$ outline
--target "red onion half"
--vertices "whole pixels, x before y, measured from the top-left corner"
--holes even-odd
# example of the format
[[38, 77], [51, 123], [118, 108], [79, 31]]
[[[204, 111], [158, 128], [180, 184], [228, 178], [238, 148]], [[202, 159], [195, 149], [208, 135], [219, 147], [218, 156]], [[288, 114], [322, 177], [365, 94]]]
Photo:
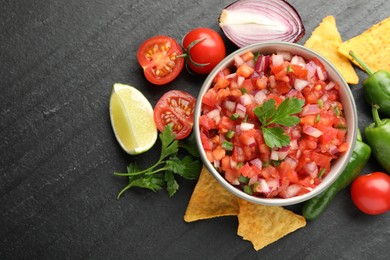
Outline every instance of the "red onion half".
[[301, 19], [298, 13], [293, 6], [283, 0], [239, 0], [223, 9], [219, 18], [219, 24], [226, 36], [230, 40], [239, 47], [243, 47], [256, 42], [277, 41], [296, 42], [303, 37], [305, 33], [305, 29]]

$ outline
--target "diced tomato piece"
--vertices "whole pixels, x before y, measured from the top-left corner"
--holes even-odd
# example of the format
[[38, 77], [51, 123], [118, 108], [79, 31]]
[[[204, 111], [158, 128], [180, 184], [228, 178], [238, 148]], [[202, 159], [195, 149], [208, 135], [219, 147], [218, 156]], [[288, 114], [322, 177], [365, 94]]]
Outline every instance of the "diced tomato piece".
[[257, 89], [261, 90], [267, 88], [267, 84], [268, 82], [267, 77], [263, 76], [263, 77], [256, 78], [255, 83], [256, 90]]
[[[288, 82], [281, 81], [277, 81], [276, 84], [276, 88], [275, 86], [276, 93], [280, 94], [281, 95], [288, 93], [291, 89], [292, 88], [289, 84]], [[288, 76], [287, 79], [289, 82]]]
[[242, 147], [238, 146], [235, 146], [233, 151], [232, 156], [233, 160], [237, 162], [243, 162], [245, 159], [244, 151], [243, 151]]
[[243, 61], [246, 62], [253, 59], [254, 58], [254, 54], [250, 51], [249, 51], [247, 52], [246, 52], [240, 56]]
[[212, 152], [212, 154], [215, 160], [220, 161], [218, 160], [222, 160], [222, 159], [226, 154], [226, 150], [221, 147], [222, 146], [217, 146]]
[[245, 78], [247, 78], [254, 72], [254, 68], [251, 67], [245, 63], [241, 65], [237, 68], [236, 74], [241, 76]]
[[207, 131], [213, 129], [217, 129], [217, 125], [215, 121], [210, 118], [206, 115], [202, 115], [199, 117], [199, 121], [200, 127]]
[[308, 71], [306, 68], [300, 65], [296, 64], [290, 64], [291, 73], [292, 73], [297, 77], [301, 79], [307, 79]]
[[217, 80], [217, 81], [214, 86], [215, 91], [216, 90], [225, 88], [229, 86], [230, 85], [230, 81], [224, 77], [219, 77]]
[[338, 151], [341, 152], [345, 152], [347, 151], [349, 147], [349, 143], [345, 142], [343, 143], [342, 144], [338, 146]]
[[221, 159], [221, 169], [224, 171], [230, 171], [231, 169], [231, 167], [230, 156], [227, 155], [225, 156]]
[[308, 125], [313, 126], [315, 123], [317, 116], [315, 115], [307, 115], [300, 118], [300, 124], [303, 125]]
[[222, 116], [221, 120], [219, 121], [218, 128], [219, 131], [224, 134], [229, 130], [232, 130], [234, 127], [234, 123], [231, 119], [226, 116]]
[[248, 94], [252, 94], [253, 92], [254, 87], [253, 82], [253, 80], [251, 79], [245, 79], [242, 84], [241, 87], [241, 89], [246, 89], [246, 91]]
[[324, 154], [313, 151], [311, 151], [311, 154], [310, 159], [315, 162], [318, 166], [322, 168], [329, 169], [330, 167], [330, 163], [333, 157], [329, 155]]
[[216, 100], [217, 94], [215, 90], [213, 89], [209, 89], [205, 94], [202, 99], [202, 103], [210, 107], [214, 107], [216, 104]]
[[206, 135], [202, 130], [200, 133], [200, 137], [204, 150], [209, 151], [211, 151], [212, 147], [211, 141], [209, 141], [208, 137]]

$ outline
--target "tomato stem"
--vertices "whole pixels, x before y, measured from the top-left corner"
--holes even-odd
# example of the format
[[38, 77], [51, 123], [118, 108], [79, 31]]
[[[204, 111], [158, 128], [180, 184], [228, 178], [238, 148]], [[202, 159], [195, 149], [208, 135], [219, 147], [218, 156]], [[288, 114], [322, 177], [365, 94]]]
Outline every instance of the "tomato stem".
[[184, 53], [180, 55], [176, 56], [176, 58], [188, 58], [190, 62], [196, 66], [203, 67], [203, 66], [207, 66], [211, 63], [198, 63], [193, 60], [190, 54], [191, 48], [197, 44], [207, 39], [208, 38], [200, 38], [202, 39], [198, 39], [192, 42], [188, 45], [187, 49], [184, 49]]

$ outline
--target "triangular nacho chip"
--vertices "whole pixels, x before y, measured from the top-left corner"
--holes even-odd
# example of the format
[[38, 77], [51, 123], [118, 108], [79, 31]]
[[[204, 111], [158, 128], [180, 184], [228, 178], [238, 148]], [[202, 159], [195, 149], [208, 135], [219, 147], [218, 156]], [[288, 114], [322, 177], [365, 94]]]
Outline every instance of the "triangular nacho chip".
[[374, 25], [370, 28], [361, 34], [342, 43], [339, 48], [339, 52], [346, 57], [350, 58], [356, 65], [360, 67], [361, 66], [348, 55], [351, 50], [373, 70], [374, 72], [378, 70], [385, 70], [390, 71], [390, 16], [382, 21]]
[[326, 16], [322, 21], [316, 29], [312, 33], [310, 37], [304, 45], [309, 48], [317, 52], [322, 55], [332, 63], [339, 71], [347, 82], [351, 84], [356, 84], [360, 81], [353, 67], [348, 58], [342, 55], [338, 52], [339, 46], [343, 43], [339, 32], [336, 26], [336, 22], [334, 16]]
[[225, 189], [211, 174], [206, 168], [207, 167], [203, 166], [199, 179], [196, 185], [186, 210], [184, 218], [185, 222], [190, 222], [205, 219], [223, 216], [237, 215], [239, 210], [238, 202], [238, 198], [234, 195]]
[[259, 250], [283, 237], [288, 234], [306, 225], [306, 221], [304, 217], [278, 206], [267, 206], [254, 204], [240, 199], [239, 202], [240, 207], [238, 217], [239, 224], [237, 234], [243, 237], [243, 239], [251, 241], [255, 250]]

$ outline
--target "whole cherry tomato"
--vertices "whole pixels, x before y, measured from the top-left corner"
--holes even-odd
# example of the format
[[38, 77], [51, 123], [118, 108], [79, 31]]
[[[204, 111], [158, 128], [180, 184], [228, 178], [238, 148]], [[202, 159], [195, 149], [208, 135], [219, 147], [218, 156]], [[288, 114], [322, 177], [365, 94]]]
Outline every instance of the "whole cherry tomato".
[[207, 28], [197, 28], [184, 35], [182, 46], [186, 50], [188, 59], [187, 60], [188, 67], [194, 72], [200, 74], [206, 74], [210, 73], [213, 68], [226, 56], [226, 49], [223, 40], [219, 34], [215, 31], [211, 29]]
[[186, 138], [190, 134], [192, 130], [194, 113], [194, 109], [196, 100], [192, 95], [186, 92], [178, 90], [171, 90], [164, 94], [159, 100], [156, 105], [154, 109], [154, 118], [156, 125], [160, 132], [162, 132], [166, 125], [171, 124], [173, 132], [177, 140]]
[[146, 79], [150, 82], [157, 85], [162, 85], [170, 82], [178, 76], [182, 70], [184, 66], [184, 59], [176, 57], [183, 54], [181, 46], [177, 43], [175, 39], [167, 36], [155, 36], [144, 41], [139, 48], [137, 56], [139, 64], [143, 68]]
[[366, 214], [375, 215], [384, 213], [390, 210], [390, 176], [382, 172], [375, 172], [365, 175], [361, 175], [354, 180], [351, 187], [351, 193], [352, 199], [357, 208], [366, 213]]

